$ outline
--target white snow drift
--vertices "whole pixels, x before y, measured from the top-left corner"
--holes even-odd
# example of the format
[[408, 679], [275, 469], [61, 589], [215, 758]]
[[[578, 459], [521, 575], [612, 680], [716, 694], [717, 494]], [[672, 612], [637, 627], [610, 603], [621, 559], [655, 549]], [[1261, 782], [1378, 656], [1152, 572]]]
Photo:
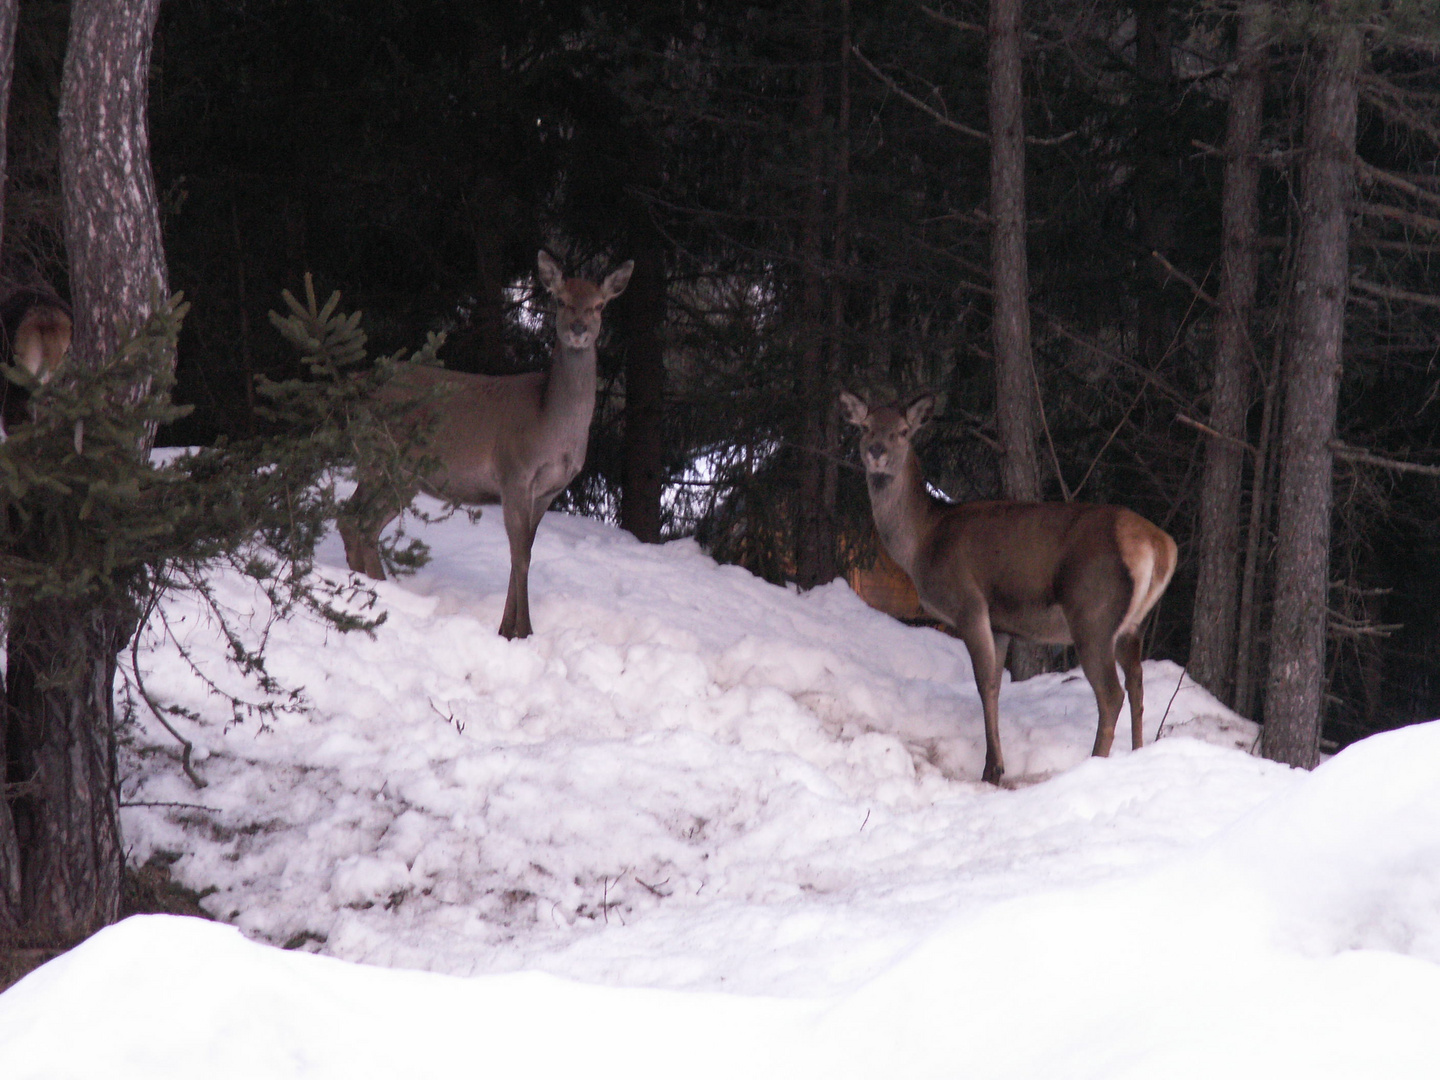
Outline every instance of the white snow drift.
[[[205, 717], [184, 725], [208, 787], [189, 785], [168, 735], [140, 714], [126, 752], [125, 827], [134, 860], [162, 857], [228, 927], [154, 916], [115, 926], [0, 996], [0, 1076], [13, 1077], [623, 1075], [655, 1070], [698, 1076], [911, 1077], [1433, 1076], [1440, 972], [1440, 726], [1423, 726], [1367, 741], [1308, 776], [1248, 756], [1256, 731], [1164, 663], [1147, 664], [1147, 749], [1090, 761], [1095, 701], [1080, 674], [1043, 676], [1001, 692], [1002, 732], [1011, 772], [1036, 782], [1004, 791], [976, 783], [984, 755], [978, 701], [960, 642], [874, 614], [839, 583], [801, 597], [710, 561], [689, 541], [649, 548], [597, 523], [551, 514], [541, 528], [531, 580], [537, 636], [511, 643], [496, 636], [509, 562], [496, 514], [476, 526], [457, 520], [425, 530], [437, 558], [420, 576], [378, 588], [389, 618], [373, 637], [337, 634], [306, 618], [269, 628], [270, 670], [306, 695], [307, 711], [237, 724], [205, 679], [239, 690], [210, 619], [181, 601], [165, 613], [200, 674], [159, 634], [148, 640], [140, 661], [150, 693]], [[259, 635], [265, 611], [241, 577], [216, 581], [221, 599]]]

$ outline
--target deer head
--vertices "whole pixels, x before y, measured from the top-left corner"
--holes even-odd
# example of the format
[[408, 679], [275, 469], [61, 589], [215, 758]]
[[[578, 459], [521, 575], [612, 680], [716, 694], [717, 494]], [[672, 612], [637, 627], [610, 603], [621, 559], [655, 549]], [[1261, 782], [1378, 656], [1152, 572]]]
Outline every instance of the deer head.
[[560, 345], [573, 351], [594, 347], [600, 333], [602, 312], [606, 304], [624, 291], [633, 272], [634, 262], [629, 260], [613, 271], [598, 285], [581, 278], [566, 278], [556, 261], [542, 249], [537, 259], [540, 279], [555, 301], [556, 333]]

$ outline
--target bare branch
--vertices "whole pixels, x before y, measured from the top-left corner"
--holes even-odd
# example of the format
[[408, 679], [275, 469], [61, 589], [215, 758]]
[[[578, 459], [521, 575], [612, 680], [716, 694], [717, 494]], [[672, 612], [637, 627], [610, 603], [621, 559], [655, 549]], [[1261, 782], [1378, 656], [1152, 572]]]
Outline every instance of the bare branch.
[[1427, 465], [1385, 457], [1358, 448], [1352, 447], [1338, 440], [1332, 440], [1327, 445], [1335, 456], [1350, 461], [1382, 467], [1395, 471], [1430, 476], [1440, 476], [1440, 466]]
[[1212, 307], [1219, 307], [1218, 301], [1205, 292], [1203, 288], [1190, 277], [1171, 263], [1157, 251], [1151, 251], [1151, 256], [1168, 275], [1180, 281], [1191, 289], [1196, 297]]
[[1357, 205], [1362, 214], [1387, 218], [1409, 227], [1440, 235], [1440, 220], [1411, 211], [1378, 203], [1365, 202]]
[[935, 21], [947, 26], [964, 31], [984, 35], [988, 35], [988, 28], [978, 24], [962, 21], [946, 14], [935, 10], [923, 4], [915, 5], [926, 15]]
[[1430, 191], [1394, 173], [1380, 169], [1357, 157], [1356, 161], [1361, 177], [1372, 182], [1384, 184], [1415, 198], [1440, 207], [1440, 193]]
[[1201, 432], [1208, 437], [1227, 442], [1249, 452], [1252, 456], [1258, 454], [1258, 450], [1247, 442], [1221, 432], [1182, 413], [1176, 414], [1176, 420]]
[[1440, 308], [1440, 296], [1410, 291], [1366, 281], [1357, 277], [1352, 277], [1350, 284], [1352, 288], [1379, 297], [1396, 301]]
[[[941, 125], [962, 134], [988, 143], [991, 139], [988, 133], [953, 120], [902, 87], [865, 57], [856, 46], [852, 45], [851, 52], [869, 72], [902, 99], [924, 112]], [[1059, 136], [1049, 137], [1026, 136], [1025, 144], [1039, 146], [1053, 146], [1062, 144], [1077, 136], [1079, 131], [1071, 131]]]

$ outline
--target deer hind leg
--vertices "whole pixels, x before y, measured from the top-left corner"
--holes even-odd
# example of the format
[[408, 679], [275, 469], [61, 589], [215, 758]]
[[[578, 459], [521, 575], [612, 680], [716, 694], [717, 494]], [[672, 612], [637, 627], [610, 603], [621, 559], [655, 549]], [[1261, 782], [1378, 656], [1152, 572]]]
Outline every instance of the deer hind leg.
[[1116, 654], [1114, 645], [1109, 636], [1105, 635], [1098, 638], [1091, 638], [1083, 642], [1077, 639], [1076, 645], [1082, 668], [1095, 694], [1099, 716], [1096, 738], [1092, 752], [1093, 756], [1107, 757], [1113, 743], [1116, 722], [1124, 699], [1124, 694], [1116, 670]]
[[1138, 633], [1122, 633], [1117, 639], [1115, 645], [1116, 656], [1125, 675], [1125, 688], [1130, 708], [1132, 749], [1139, 749], [1143, 744], [1143, 674], [1141, 644]]
[[1009, 645], [1009, 635], [993, 635], [987, 616], [982, 614], [956, 623], [968, 649], [983, 710], [986, 741], [986, 758], [982, 778], [984, 782], [998, 785], [1005, 772], [998, 725], [998, 694], [1003, 656]]

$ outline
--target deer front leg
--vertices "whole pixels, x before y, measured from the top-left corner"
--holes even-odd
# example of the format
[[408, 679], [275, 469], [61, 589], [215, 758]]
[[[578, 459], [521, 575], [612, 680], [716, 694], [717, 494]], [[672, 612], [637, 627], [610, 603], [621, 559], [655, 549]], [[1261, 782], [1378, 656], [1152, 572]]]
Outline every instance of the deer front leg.
[[529, 637], [532, 631], [528, 603], [528, 574], [534, 535], [533, 518], [531, 512], [532, 501], [525, 495], [502, 496], [502, 513], [510, 551], [511, 567], [506, 602], [499, 633], [508, 639]]
[[537, 499], [520, 496], [515, 498], [502, 500], [502, 508], [511, 557], [511, 571], [506, 604], [499, 633], [509, 639], [528, 637], [533, 633], [528, 601], [528, 576], [534, 539], [540, 522], [553, 497]]
[[379, 551], [379, 536], [384, 529], [399, 513], [374, 504], [374, 498], [362, 480], [348, 502], [337, 523], [346, 554], [347, 565], [351, 571], [364, 574], [373, 579], [384, 581], [386, 577]]
[[[982, 778], [984, 782], [998, 785], [1005, 772], [998, 725], [998, 692], [1000, 683], [999, 642], [991, 630], [988, 616], [981, 611], [957, 623], [970, 655], [977, 688], [981, 699], [986, 740], [986, 758]], [[1007, 634], [1003, 643], [1008, 650], [1009, 639]]]

